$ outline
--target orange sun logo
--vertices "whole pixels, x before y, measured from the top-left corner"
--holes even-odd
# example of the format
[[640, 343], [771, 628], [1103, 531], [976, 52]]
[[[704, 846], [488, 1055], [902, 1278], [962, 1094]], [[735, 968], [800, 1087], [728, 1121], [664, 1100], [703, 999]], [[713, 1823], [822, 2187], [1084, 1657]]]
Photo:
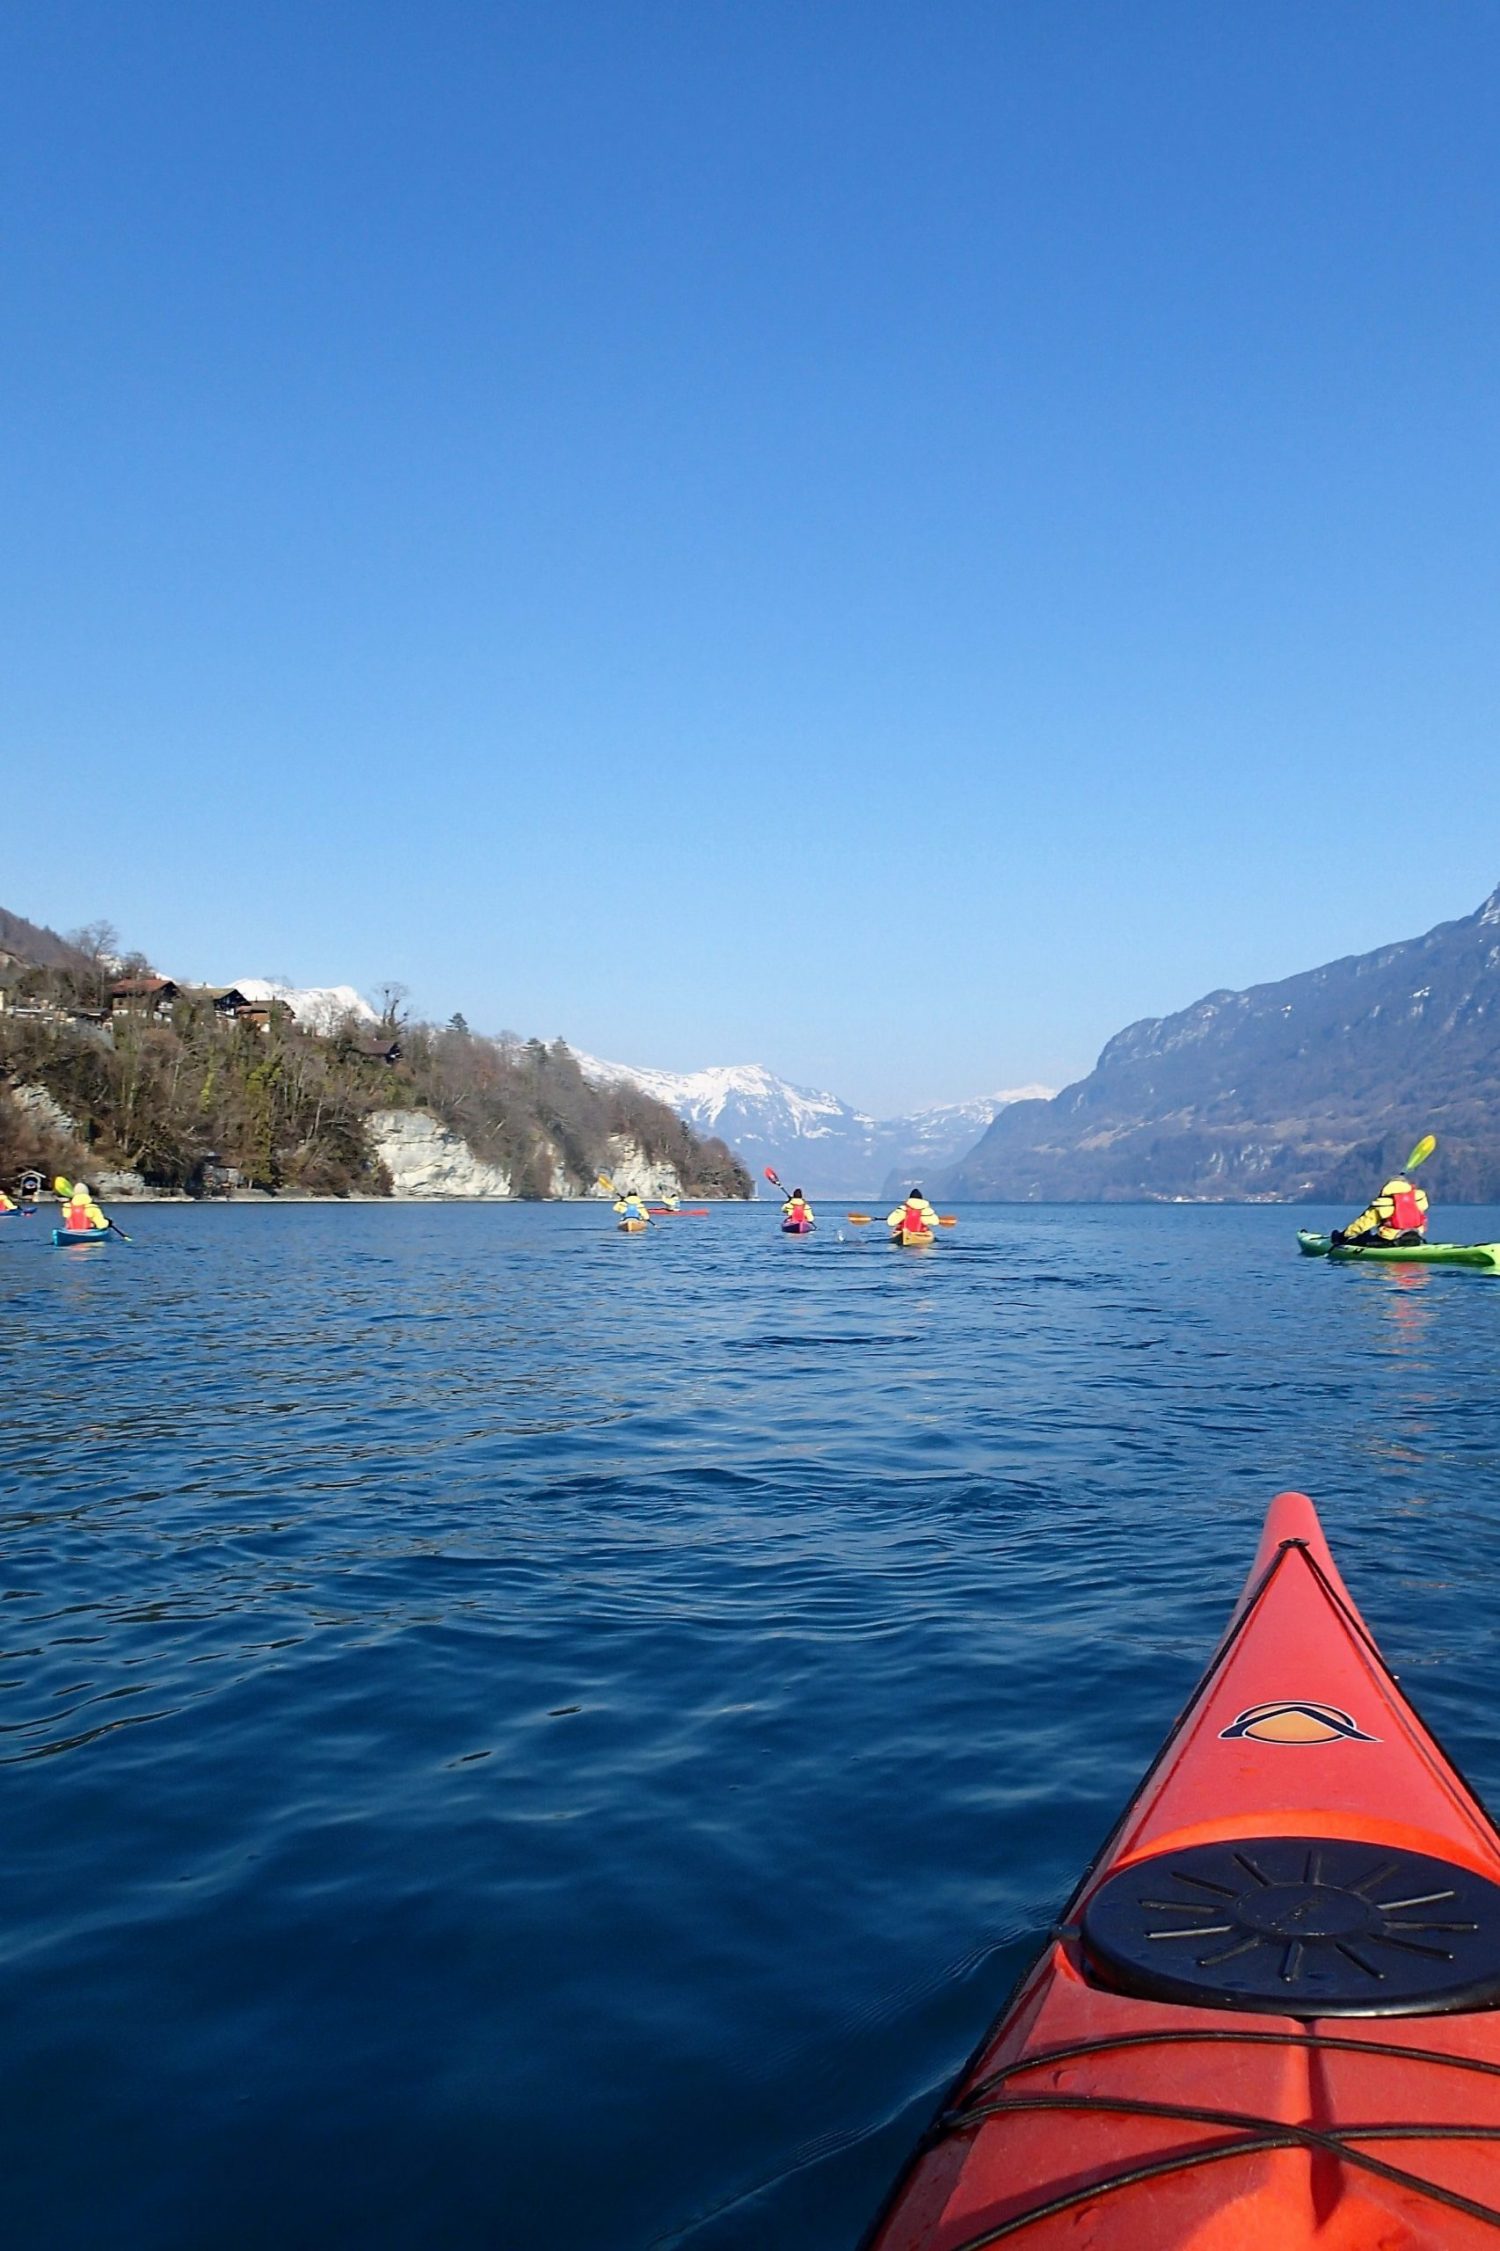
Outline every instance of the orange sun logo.
[[1291, 1700], [1262, 1703], [1244, 1711], [1220, 1733], [1223, 1740], [1247, 1738], [1262, 1743], [1298, 1747], [1326, 1744], [1341, 1740], [1368, 1742], [1380, 1740], [1359, 1727], [1350, 1714], [1334, 1706], [1315, 1701]]

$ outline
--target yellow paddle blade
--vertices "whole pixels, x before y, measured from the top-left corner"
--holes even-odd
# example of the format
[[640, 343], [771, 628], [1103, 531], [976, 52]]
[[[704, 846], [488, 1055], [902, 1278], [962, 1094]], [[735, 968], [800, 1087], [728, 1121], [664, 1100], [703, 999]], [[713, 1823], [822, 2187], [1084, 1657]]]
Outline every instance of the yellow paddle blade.
[[957, 1222], [956, 1215], [939, 1215], [938, 1224], [942, 1227], [948, 1228], [956, 1226]]
[[616, 1196], [620, 1193], [610, 1179], [602, 1173], [596, 1176], [598, 1185], [611, 1196]]
[[871, 1215], [862, 1213], [850, 1212], [846, 1216], [849, 1223], [856, 1225], [865, 1225], [871, 1223]]
[[1435, 1135], [1428, 1133], [1417, 1143], [1408, 1159], [1404, 1170], [1409, 1172], [1426, 1161], [1434, 1152], [1437, 1145]]
[[71, 1185], [65, 1177], [59, 1175], [53, 1182], [54, 1193], [62, 1197], [69, 1197], [72, 1192]]

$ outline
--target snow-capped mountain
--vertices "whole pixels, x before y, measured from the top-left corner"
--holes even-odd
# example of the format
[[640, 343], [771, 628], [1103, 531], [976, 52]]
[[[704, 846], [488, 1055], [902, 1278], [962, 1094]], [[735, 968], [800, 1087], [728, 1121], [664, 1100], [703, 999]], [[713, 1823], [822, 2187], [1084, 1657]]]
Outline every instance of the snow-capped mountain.
[[285, 1004], [299, 1024], [311, 1032], [327, 1035], [345, 1018], [352, 1016], [359, 1022], [373, 1024], [379, 1021], [376, 1011], [352, 986], [297, 988], [274, 980], [243, 978], [232, 981], [249, 1001], [260, 1003], [276, 1000]]
[[1038, 1086], [1006, 1091], [956, 1104], [930, 1106], [904, 1117], [878, 1121], [826, 1091], [795, 1086], [759, 1064], [709, 1068], [695, 1073], [672, 1073], [578, 1054], [584, 1074], [597, 1083], [626, 1082], [666, 1104], [699, 1133], [720, 1135], [760, 1181], [763, 1166], [771, 1163], [790, 1185], [801, 1185], [810, 1194], [877, 1193], [893, 1170], [911, 1170], [916, 1177], [967, 1152], [1007, 1103], [1048, 1094]]

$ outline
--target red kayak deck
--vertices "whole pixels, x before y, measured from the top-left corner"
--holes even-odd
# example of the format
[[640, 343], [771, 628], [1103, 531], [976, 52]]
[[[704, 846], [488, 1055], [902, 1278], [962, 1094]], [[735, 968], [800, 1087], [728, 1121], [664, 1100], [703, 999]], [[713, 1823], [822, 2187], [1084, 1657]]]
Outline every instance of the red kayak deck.
[[1290, 1493], [1274, 1502], [1247, 1588], [1205, 1677], [1051, 1938], [932, 2127], [867, 2242], [871, 2251], [970, 2251], [1010, 2242], [1041, 2251], [1411, 2251], [1500, 2243], [1500, 1836], [1399, 1690], [1337, 1572], [1310, 1501]]

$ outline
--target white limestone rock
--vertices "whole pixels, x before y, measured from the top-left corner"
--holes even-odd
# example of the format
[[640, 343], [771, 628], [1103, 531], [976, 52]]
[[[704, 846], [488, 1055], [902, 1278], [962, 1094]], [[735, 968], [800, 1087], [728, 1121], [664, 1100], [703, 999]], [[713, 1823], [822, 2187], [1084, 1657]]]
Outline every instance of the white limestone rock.
[[[657, 1201], [680, 1196], [683, 1192], [681, 1180], [672, 1164], [647, 1159], [634, 1139], [623, 1135], [611, 1135], [608, 1141], [608, 1156], [605, 1168], [619, 1190]], [[588, 1192], [601, 1197], [607, 1192], [596, 1186]]]
[[391, 1176], [393, 1194], [397, 1199], [508, 1198], [512, 1192], [511, 1176], [502, 1168], [479, 1159], [461, 1138], [425, 1111], [376, 1111], [368, 1122], [372, 1150]]
[[76, 1121], [61, 1106], [44, 1086], [29, 1083], [16, 1086], [12, 1091], [12, 1098], [16, 1106], [24, 1112], [40, 1130], [76, 1138], [79, 1130]]

